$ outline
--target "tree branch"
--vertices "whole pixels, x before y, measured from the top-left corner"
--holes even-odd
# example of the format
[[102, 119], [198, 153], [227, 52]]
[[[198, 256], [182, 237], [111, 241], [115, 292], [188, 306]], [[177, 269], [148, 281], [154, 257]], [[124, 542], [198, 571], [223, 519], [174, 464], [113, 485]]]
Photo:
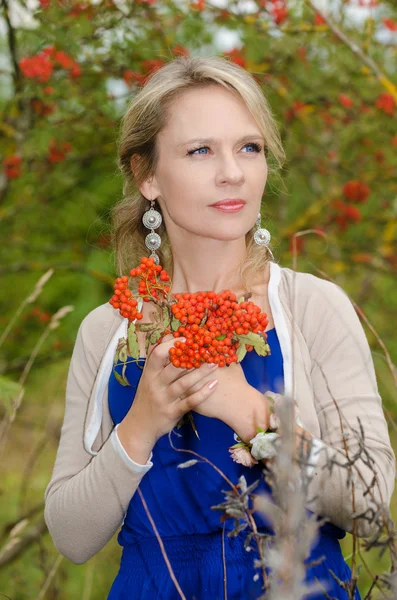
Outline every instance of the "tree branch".
[[4, 546], [0, 552], [0, 569], [19, 557], [31, 544], [39, 539], [47, 529], [43, 515], [37, 524], [33, 525], [27, 532], [25, 535], [21, 536], [10, 537], [8, 543]]
[[4, 18], [6, 23], [7, 29], [7, 37], [10, 56], [14, 71], [11, 75], [12, 75], [16, 91], [19, 89], [21, 76], [17, 58], [16, 37], [14, 29], [11, 23], [9, 11], [9, 6], [7, 0], [1, 0], [1, 3], [4, 9]]
[[329, 27], [337, 37], [340, 40], [368, 67], [370, 71], [372, 71], [383, 86], [384, 86], [397, 102], [397, 88], [386, 76], [372, 59], [354, 42], [349, 39], [343, 31], [339, 29], [335, 23], [315, 6], [314, 0], [305, 0], [311, 8], [322, 17]]

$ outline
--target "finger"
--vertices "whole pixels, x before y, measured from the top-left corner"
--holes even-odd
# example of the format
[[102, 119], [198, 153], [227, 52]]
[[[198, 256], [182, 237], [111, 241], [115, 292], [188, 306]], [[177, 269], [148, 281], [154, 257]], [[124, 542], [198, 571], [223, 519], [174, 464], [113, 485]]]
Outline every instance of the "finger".
[[[184, 414], [194, 409], [198, 406], [212, 394], [216, 388], [219, 381], [215, 379], [211, 379], [211, 381], [206, 383], [201, 386], [201, 388], [192, 394], [185, 398], [181, 399], [178, 405], [182, 413]], [[209, 386], [213, 386], [210, 388]]]
[[189, 395], [189, 390], [197, 384], [201, 382], [218, 369], [218, 364], [211, 364], [204, 363], [198, 368], [194, 368], [179, 375], [175, 372], [181, 370], [176, 368], [171, 364], [164, 369], [162, 375], [162, 383], [166, 386], [168, 381], [167, 393], [174, 398], [183, 398]]

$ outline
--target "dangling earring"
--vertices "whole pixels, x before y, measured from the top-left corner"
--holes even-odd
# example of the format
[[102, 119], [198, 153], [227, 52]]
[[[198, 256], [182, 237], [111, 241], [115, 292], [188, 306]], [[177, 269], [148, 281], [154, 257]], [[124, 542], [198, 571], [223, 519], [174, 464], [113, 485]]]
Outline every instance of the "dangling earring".
[[257, 229], [254, 234], [254, 241], [259, 245], [263, 245], [267, 247], [267, 250], [273, 260], [274, 260], [273, 254], [268, 246], [271, 239], [271, 234], [267, 229], [261, 228], [261, 214], [259, 211], [258, 216], [256, 221]]
[[155, 252], [161, 245], [161, 237], [153, 230], [159, 228], [162, 222], [162, 218], [161, 213], [157, 211], [153, 208], [154, 204], [154, 200], [151, 200], [151, 207], [143, 214], [142, 221], [145, 226], [152, 231], [148, 234], [145, 239], [145, 244], [147, 248], [151, 251], [150, 257], [154, 258], [155, 264], [158, 265], [160, 261], [159, 257]]

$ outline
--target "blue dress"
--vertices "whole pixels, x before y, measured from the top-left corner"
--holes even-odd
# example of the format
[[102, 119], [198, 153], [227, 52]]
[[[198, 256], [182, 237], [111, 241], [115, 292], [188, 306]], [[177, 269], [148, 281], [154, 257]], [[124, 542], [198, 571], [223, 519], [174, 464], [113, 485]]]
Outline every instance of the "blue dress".
[[[152, 467], [143, 477], [139, 487], [162, 540], [176, 578], [187, 600], [253, 600], [261, 597], [263, 580], [260, 570], [254, 568], [254, 560], [259, 557], [255, 542], [251, 541], [252, 551], [244, 549], [244, 542], [250, 529], [246, 528], [235, 537], [226, 536], [234, 527], [234, 519], [227, 519], [224, 525], [219, 518], [224, 513], [210, 509], [226, 500], [223, 491], [231, 488], [215, 469], [204, 461], [180, 470], [176, 465], [198, 457], [185, 452], [178, 452], [171, 445], [167, 434], [159, 439], [153, 449]], [[107, 600], [179, 600], [181, 596], [171, 578], [158, 542], [139, 495], [134, 493], [117, 540], [123, 548], [120, 568]], [[272, 493], [262, 474], [263, 463], [248, 468], [232, 460], [228, 448], [235, 443], [233, 430], [222, 421], [194, 413], [194, 419], [199, 436], [198, 440], [190, 424], [185, 424], [171, 433], [172, 444], [177, 448], [194, 450], [211, 461], [236, 485], [241, 474], [245, 476], [248, 484], [261, 480], [254, 493]], [[328, 572], [329, 568], [343, 581], [350, 580], [351, 570], [343, 558], [339, 541], [346, 533], [328, 522], [321, 527], [318, 541], [313, 543], [311, 554], [306, 563], [326, 555], [321, 564], [306, 569], [306, 582], [314, 582], [316, 576], [328, 590], [329, 596], [339, 600], [347, 600], [347, 594]], [[271, 354], [265, 357], [258, 356], [254, 350], [246, 354], [241, 363], [247, 382], [262, 393], [270, 390], [282, 394], [284, 380], [283, 361], [276, 330], [267, 331]], [[121, 422], [132, 404], [146, 359], [139, 359], [139, 363], [129, 363], [125, 374], [132, 387], [123, 387], [111, 374], [108, 391], [109, 408], [114, 424]], [[259, 531], [273, 533], [263, 513], [255, 512], [255, 519]], [[222, 536], [224, 540], [227, 596], [225, 596], [224, 568], [222, 554]], [[310, 595], [310, 600], [325, 599], [325, 594]], [[115, 369], [121, 373], [121, 363]], [[361, 599], [357, 590], [356, 599]]]

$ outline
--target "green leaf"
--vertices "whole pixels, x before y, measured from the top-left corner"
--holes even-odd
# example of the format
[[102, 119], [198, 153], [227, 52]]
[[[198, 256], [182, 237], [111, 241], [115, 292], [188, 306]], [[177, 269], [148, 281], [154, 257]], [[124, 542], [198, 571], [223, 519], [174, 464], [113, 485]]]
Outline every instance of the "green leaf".
[[164, 330], [169, 328], [170, 326], [170, 318], [169, 309], [167, 305], [166, 304], [163, 308], [163, 328]]
[[127, 361], [128, 355], [127, 349], [127, 345], [123, 345], [120, 349], [119, 351], [119, 355], [120, 361], [124, 363]]
[[255, 346], [255, 344], [262, 343], [264, 340], [266, 343], [266, 339], [258, 334], [251, 331], [247, 333], [249, 334], [245, 334], [237, 335], [237, 336], [240, 340], [246, 344], [252, 345]]
[[151, 331], [157, 328], [157, 323], [140, 323], [140, 324], [136, 326], [136, 330], [142, 332], [146, 332]]
[[240, 342], [237, 348], [236, 353], [238, 360], [238, 362], [241, 362], [244, 358], [247, 352], [246, 346], [245, 344]]
[[240, 442], [235, 444], [229, 447], [232, 449], [242, 447], [247, 447], [247, 444], [244, 442]]
[[268, 344], [263, 344], [265, 345], [258, 345], [258, 346], [254, 348], [258, 355], [262, 356], [266, 356], [271, 354], [270, 348]]
[[171, 322], [171, 329], [174, 331], [176, 331], [179, 327], [181, 324], [179, 320], [175, 319], [175, 317], [174, 316]]
[[130, 356], [138, 360], [140, 352], [137, 336], [136, 333], [135, 325], [132, 321], [128, 328], [128, 340], [129, 352]]
[[267, 343], [266, 338], [254, 332], [250, 332], [247, 334], [236, 335], [238, 339], [241, 344], [252, 345], [259, 356], [267, 356], [270, 352], [270, 348]]
[[125, 387], [126, 386], [130, 385], [128, 381], [121, 376], [116, 370], [117, 369], [113, 369], [113, 372], [116, 379], [119, 383]]
[[130, 384], [127, 378], [125, 372], [126, 374], [127, 364], [124, 364], [122, 370], [122, 378], [126, 383], [127, 385], [131, 385]]
[[127, 340], [124, 338], [120, 338], [118, 344], [113, 362], [115, 366], [120, 359], [124, 363], [127, 359]]
[[150, 340], [150, 344], [152, 344], [152, 345], [159, 341], [160, 338], [163, 332], [159, 329], [157, 329], [147, 338]]

